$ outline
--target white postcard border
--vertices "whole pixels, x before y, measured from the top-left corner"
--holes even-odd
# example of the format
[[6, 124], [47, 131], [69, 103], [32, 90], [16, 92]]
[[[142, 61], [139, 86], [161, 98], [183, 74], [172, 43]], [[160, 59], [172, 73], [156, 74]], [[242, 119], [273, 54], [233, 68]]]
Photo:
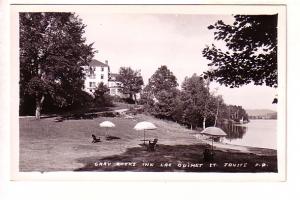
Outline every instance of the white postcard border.
[[[141, 181], [145, 180], [154, 181], [175, 181], [179, 180], [200, 181], [208, 181], [206, 180], [217, 181], [223, 180], [230, 181], [284, 181], [286, 178], [286, 7], [283, 5], [249, 5], [245, 6], [241, 5], [103, 5], [95, 5], [91, 6], [87, 5], [11, 5], [11, 21], [10, 25], [11, 59], [11, 86], [10, 90], [11, 96], [11, 152], [11, 180], [46, 180], [44, 181], [57, 180], [65, 181], [72, 180], [83, 180], [87, 181], [104, 180], [111, 181], [130, 180]], [[89, 12], [125, 13], [174, 13], [213, 14], [270, 14], [279, 13], [278, 20], [278, 80], [279, 84], [278, 91], [278, 117], [277, 128], [278, 132], [277, 137], [278, 173], [206, 173], [200, 172], [196, 173], [174, 172], [47, 172], [43, 173], [37, 172], [19, 172], [19, 136], [19, 116], [18, 112], [19, 98], [19, 86], [18, 81], [19, 73], [18, 62], [19, 64], [18, 47], [18, 12], [31, 11], [31, 12], [50, 11], [56, 12], [63, 11], [71, 11], [73, 12], [82, 11], [82, 9], [89, 9]]]

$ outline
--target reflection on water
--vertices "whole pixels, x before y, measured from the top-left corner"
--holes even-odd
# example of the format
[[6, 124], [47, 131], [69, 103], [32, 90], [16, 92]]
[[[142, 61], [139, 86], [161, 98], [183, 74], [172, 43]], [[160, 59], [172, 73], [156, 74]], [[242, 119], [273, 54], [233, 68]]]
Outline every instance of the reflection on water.
[[[219, 141], [223, 143], [246, 146], [266, 148], [273, 149], [277, 149], [277, 120], [251, 120], [248, 124], [237, 125], [230, 123], [223, 124], [219, 124], [216, 126], [220, 128], [227, 133], [227, 137], [222, 137], [218, 139], [216, 138], [215, 142]], [[195, 136], [201, 140], [201, 134]]]
[[220, 124], [219, 127], [221, 128], [227, 133], [227, 137], [221, 138], [222, 142], [231, 144], [247, 146], [267, 148], [273, 149], [277, 149], [277, 120], [251, 120], [249, 123], [241, 125], [225, 124]]
[[218, 124], [218, 128], [219, 127], [227, 133], [227, 136], [225, 138], [229, 140], [241, 138], [243, 138], [243, 137], [247, 131], [247, 127], [243, 126], [235, 125], [232, 123], [228, 123], [224, 124], [225, 123], [221, 124]]

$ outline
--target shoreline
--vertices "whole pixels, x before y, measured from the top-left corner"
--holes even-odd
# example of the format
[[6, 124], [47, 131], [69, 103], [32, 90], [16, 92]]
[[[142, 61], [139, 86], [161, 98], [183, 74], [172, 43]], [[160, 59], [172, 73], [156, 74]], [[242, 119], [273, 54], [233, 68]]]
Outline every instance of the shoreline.
[[[203, 151], [212, 142], [203, 138], [198, 139], [194, 136], [200, 132], [187, 129], [174, 122], [158, 119], [151, 116], [141, 114], [137, 114], [131, 120], [124, 117], [98, 117], [90, 119], [68, 119], [61, 121], [57, 121], [56, 118], [46, 118], [39, 120], [35, 120], [28, 118], [20, 118], [20, 158], [19, 162], [20, 166], [20, 171], [78, 171], [91, 171], [96, 170], [123, 171], [126, 169], [121, 168], [99, 169], [92, 164], [99, 161], [124, 162], [135, 162], [174, 163], [174, 168], [154, 168], [148, 169], [143, 167], [139, 168], [125, 168], [131, 170], [177, 171], [176, 166], [178, 162], [193, 163], [198, 163], [203, 161]], [[213, 169], [207, 168], [196, 168], [200, 170], [210, 170], [238, 172], [239, 170], [253, 172], [274, 172], [277, 168], [277, 161], [276, 150], [272, 150], [260, 148], [255, 148], [224, 144], [215, 142], [216, 162], [247, 162], [253, 166], [257, 162], [265, 162], [270, 163], [269, 168], [264, 169], [254, 168], [245, 168], [234, 171], [236, 169], [224, 168]], [[143, 132], [134, 130], [133, 127], [138, 121], [149, 121], [154, 123], [159, 128], [152, 131], [147, 131], [146, 138], [149, 139], [158, 138], [157, 152], [150, 152], [140, 145], [140, 141], [143, 137]], [[109, 135], [120, 138], [110, 141], [105, 140], [105, 130], [98, 127], [99, 123], [106, 120], [112, 121], [117, 126], [109, 130]], [[91, 133], [101, 138], [101, 142], [97, 143], [91, 143]]]
[[[277, 150], [275, 149], [266, 148], [262, 147], [256, 147], [248, 146], [233, 144], [217, 142], [214, 142], [214, 149], [219, 150], [231, 150], [237, 152], [243, 153], [247, 153], [264, 156], [277, 156]], [[198, 136], [195, 135], [196, 140], [198, 140], [202, 142], [208, 144], [206, 145], [211, 145], [211, 140], [209, 139], [205, 139], [201, 134], [197, 134]]]

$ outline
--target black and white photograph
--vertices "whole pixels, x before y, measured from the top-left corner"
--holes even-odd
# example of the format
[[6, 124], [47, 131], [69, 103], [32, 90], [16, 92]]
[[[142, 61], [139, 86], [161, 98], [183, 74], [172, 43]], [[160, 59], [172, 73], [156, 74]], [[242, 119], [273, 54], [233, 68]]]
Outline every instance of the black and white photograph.
[[249, 6], [157, 5], [81, 5], [70, 7], [63, 7], [13, 5], [12, 10], [12, 22], [11, 29], [15, 30], [14, 53], [11, 57], [14, 70], [14, 86], [17, 98], [15, 109], [18, 126], [14, 126], [13, 161], [15, 174], [37, 173], [42, 176], [55, 172], [71, 172], [75, 176], [84, 172], [92, 172], [97, 175], [106, 172], [131, 172], [138, 177], [141, 172], [173, 172], [177, 174], [212, 174], [217, 181], [219, 175], [225, 174], [256, 175], [266, 178], [284, 179], [285, 169], [285, 116], [286, 64], [285, 7], [280, 5], [276, 6]]

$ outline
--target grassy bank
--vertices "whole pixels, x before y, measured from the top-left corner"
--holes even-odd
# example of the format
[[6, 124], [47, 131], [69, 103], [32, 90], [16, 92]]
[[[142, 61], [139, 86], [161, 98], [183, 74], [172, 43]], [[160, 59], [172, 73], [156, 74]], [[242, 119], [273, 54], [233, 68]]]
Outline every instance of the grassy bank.
[[[54, 117], [37, 120], [33, 118], [24, 118], [20, 119], [20, 171], [111, 171], [208, 171], [241, 172], [274, 172], [277, 170], [276, 151], [271, 151], [255, 148], [247, 148], [247, 151], [227, 147], [217, 148], [214, 162], [218, 164], [212, 167], [210, 163], [203, 163], [203, 150], [207, 145], [204, 140], [196, 140], [194, 135], [196, 132], [182, 127], [175, 123], [167, 121], [156, 119], [150, 116], [142, 115], [136, 115], [134, 119], [100, 117], [85, 119], [58, 120]], [[143, 138], [143, 132], [135, 131], [133, 128], [136, 123], [145, 120], [153, 122], [159, 129], [146, 132], [146, 138], [152, 139], [159, 138], [158, 145], [155, 152], [148, 152], [145, 147], [140, 145]], [[105, 129], [99, 127], [99, 123], [108, 120], [116, 124], [115, 128], [109, 129], [109, 135], [120, 138], [108, 141], [104, 139]], [[102, 141], [98, 143], [91, 143], [93, 134], [100, 137]], [[233, 167], [239, 163], [244, 165], [241, 167]], [[232, 166], [223, 166], [230, 162]], [[103, 163], [110, 163], [109, 167]], [[145, 166], [147, 163], [154, 166]]]

